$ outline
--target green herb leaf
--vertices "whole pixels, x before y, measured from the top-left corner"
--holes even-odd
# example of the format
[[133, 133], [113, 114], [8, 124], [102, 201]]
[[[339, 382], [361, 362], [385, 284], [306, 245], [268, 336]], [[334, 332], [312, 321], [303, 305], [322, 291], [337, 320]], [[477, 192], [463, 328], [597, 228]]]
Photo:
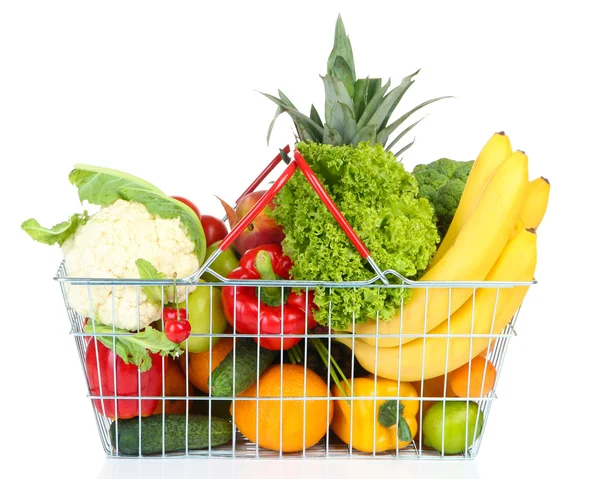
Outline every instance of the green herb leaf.
[[400, 417], [398, 423], [398, 439], [403, 442], [410, 442], [412, 439], [412, 434], [408, 425], [408, 424], [404, 418], [405, 417]]
[[[110, 326], [97, 323], [94, 326], [90, 320], [84, 327], [84, 333], [96, 333], [95, 338], [108, 348], [113, 350], [113, 341], [115, 344], [115, 353], [127, 364], [132, 364], [137, 365], [141, 373], [151, 369], [152, 363], [148, 350], [155, 354], [158, 353], [163, 357], [169, 355], [175, 358], [184, 353], [177, 344], [170, 341], [163, 332], [158, 331], [150, 326], [139, 332], [133, 335], [127, 330], [117, 329]], [[107, 336], [114, 334], [128, 334], [125, 336]]]
[[34, 240], [44, 244], [50, 245], [57, 244], [60, 246], [76, 231], [78, 227], [85, 224], [88, 220], [88, 215], [86, 210], [83, 214], [73, 214], [69, 220], [58, 224], [49, 229], [41, 226], [36, 219], [30, 218], [22, 223], [21, 228]]
[[[151, 280], [166, 279], [166, 275], [160, 272], [148, 261], [140, 258], [135, 263], [138, 269], [140, 279], [145, 280]], [[149, 302], [156, 304], [162, 304], [162, 290], [161, 286], [148, 286], [142, 286], [143, 291], [146, 295]]]

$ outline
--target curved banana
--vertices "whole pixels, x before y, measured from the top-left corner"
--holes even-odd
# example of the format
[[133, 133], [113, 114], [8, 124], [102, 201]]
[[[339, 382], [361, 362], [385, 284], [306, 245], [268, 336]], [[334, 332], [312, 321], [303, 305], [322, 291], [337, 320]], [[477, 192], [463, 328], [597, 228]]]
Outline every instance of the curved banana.
[[[480, 281], [484, 280], [510, 238], [525, 201], [528, 183], [528, 159], [524, 152], [516, 151], [508, 157], [496, 171], [486, 186], [471, 216], [467, 221], [453, 244], [444, 256], [422, 276], [421, 281]], [[452, 288], [451, 293], [448, 288], [432, 288], [414, 287], [410, 298], [396, 316], [387, 321], [372, 320], [355, 326], [353, 331], [350, 326], [346, 331], [372, 335], [372, 337], [364, 337], [364, 342], [381, 347], [394, 347], [413, 340], [414, 336], [406, 336], [400, 339], [399, 333], [406, 335], [415, 335], [422, 334], [437, 326], [472, 296], [472, 288]]]
[[525, 227], [532, 228], [538, 228], [545, 214], [547, 207], [549, 198], [550, 186], [549, 180], [543, 177], [539, 177], [529, 182], [527, 197], [521, 213], [521, 218]]
[[504, 160], [513, 153], [511, 144], [507, 135], [502, 131], [493, 134], [483, 147], [475, 161], [469, 175], [457, 209], [448, 230], [444, 237], [431, 262], [430, 267], [438, 262], [450, 248], [461, 230], [467, 221], [475, 207], [481, 194], [485, 188], [492, 175]]
[[[473, 301], [468, 301], [451, 316], [450, 321], [446, 321], [432, 330], [428, 334], [441, 336], [421, 338], [395, 348], [376, 348], [358, 338], [354, 338], [354, 345], [351, 337], [336, 339], [354, 350], [354, 354], [363, 368], [372, 373], [384, 378], [409, 382], [436, 377], [458, 368], [483, 351], [489, 345], [490, 337], [454, 337], [453, 335], [488, 334], [499, 334], [509, 324], [522, 302], [528, 290], [528, 285], [509, 288], [480, 288], [476, 290]], [[537, 258], [537, 236], [534, 229], [525, 229], [509, 241], [485, 280], [494, 281], [528, 282], [533, 279]]]

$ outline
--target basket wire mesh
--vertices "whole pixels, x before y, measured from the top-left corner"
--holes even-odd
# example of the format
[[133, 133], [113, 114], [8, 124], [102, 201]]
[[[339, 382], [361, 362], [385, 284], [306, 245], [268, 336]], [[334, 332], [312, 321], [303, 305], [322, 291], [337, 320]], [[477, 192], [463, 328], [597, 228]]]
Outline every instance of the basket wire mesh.
[[[527, 287], [536, 282], [428, 282], [410, 281], [394, 271], [382, 271], [371, 261], [369, 253], [331, 202], [330, 211], [339, 213], [339, 223], [366, 260], [373, 265], [374, 278], [360, 282], [336, 282], [285, 280], [233, 280], [224, 278], [209, 267], [217, 256], [228, 248], [236, 237], [266, 205], [299, 166], [309, 181], [311, 170], [296, 151], [295, 161], [289, 162], [284, 174], [222, 242], [219, 248], [194, 275], [177, 281], [177, 285], [185, 287], [185, 306], [187, 310], [190, 288], [210, 288], [209, 332], [193, 333], [185, 341], [185, 352], [189, 341], [195, 338], [207, 338], [209, 371], [213, 371], [213, 349], [217, 341], [228, 338], [232, 341], [233, 373], [236, 378], [236, 356], [241, 338], [251, 338], [260, 346], [261, 338], [280, 338], [282, 347], [273, 363], [279, 366], [280, 380], [278, 397], [259, 396], [261, 385], [260, 362], [262, 347], [256, 347], [256, 396], [249, 397], [237, 395], [213, 397], [211, 386], [205, 396], [191, 390], [189, 354], [184, 354], [185, 362], [180, 366], [185, 376], [185, 395], [166, 395], [166, 357], [161, 360], [162, 393], [158, 395], [143, 395], [141, 375], [139, 369], [135, 394], [119, 395], [117, 385], [117, 356], [113, 355], [112, 365], [99, 364], [97, 336], [112, 337], [114, 350], [118, 337], [126, 334], [117, 332], [115, 326], [115, 288], [135, 288], [138, 301], [138, 332], [140, 328], [140, 299], [142, 288], [149, 285], [160, 286], [163, 306], [167, 304], [166, 289], [173, 285], [173, 281], [165, 280], [70, 278], [63, 261], [55, 278], [60, 285], [97, 425], [103, 449], [107, 455], [115, 457], [136, 457], [149, 456], [168, 457], [285, 458], [291, 457], [314, 458], [381, 458], [472, 459], [477, 455], [485, 432], [509, 342], [516, 333], [514, 328], [521, 306], [504, 329], [498, 332], [495, 327], [499, 294], [504, 288]], [[281, 288], [281, 323], [283, 328], [283, 302], [285, 288], [302, 288], [306, 293], [306, 313], [308, 317], [308, 292], [316, 288], [326, 289], [330, 294], [338, 288], [404, 288], [408, 289], [425, 288], [424, 332], [417, 334], [403, 334], [404, 300], [399, 311], [400, 327], [395, 336], [399, 340], [397, 372], [401, 371], [403, 337], [408, 336], [414, 341], [423, 341], [421, 381], [411, 381], [419, 394], [415, 397], [402, 396], [400, 392], [403, 381], [400, 373], [395, 394], [388, 396], [377, 394], [378, 375], [373, 376], [373, 395], [361, 396], [353, 392], [357, 363], [354, 353], [355, 340], [374, 337], [375, 345], [375, 371], [378, 371], [379, 339], [392, 335], [380, 333], [378, 312], [375, 334], [356, 333], [357, 319], [353, 312], [351, 333], [331, 331], [331, 302], [328, 327], [313, 331], [308, 331], [308, 320], [303, 334], [243, 334], [237, 331], [237, 291], [239, 287], [270, 288]], [[396, 439], [395, 446], [377, 450], [377, 403], [393, 401], [397, 408], [408, 401], [418, 401], [417, 433], [407, 445], [401, 447]], [[466, 401], [476, 404], [478, 412], [475, 424], [476, 432], [482, 417], [481, 432], [472, 440], [465, 429], [463, 451], [453, 454], [444, 453], [446, 407], [451, 401]], [[278, 424], [278, 448], [266, 448], [244, 436], [236, 426], [236, 408], [243, 401], [253, 401], [255, 412], [254, 438], [260, 438], [260, 410], [265, 401], [278, 402], [278, 418], [268, 418]], [[307, 446], [307, 425], [315, 418], [308, 415], [306, 407], [315, 401], [326, 402], [326, 419], [330, 416], [335, 401], [349, 401], [349, 441], [343, 442], [328, 425], [319, 441]], [[467, 338], [470, 342], [467, 398], [448, 396], [448, 369], [451, 338]], [[425, 395], [426, 343], [433, 338], [446, 338], [446, 353], [442, 395]], [[299, 338], [304, 371], [302, 396], [284, 396], [284, 364], [286, 357], [283, 347], [283, 338]], [[307, 395], [308, 348], [311, 340], [319, 340], [327, 350], [326, 379], [327, 395], [316, 397]], [[341, 337], [352, 340], [348, 397], [332, 396], [332, 349]], [[121, 452], [119, 426], [123, 420], [111, 418], [107, 412], [120, 410], [123, 401], [135, 401], [137, 405], [137, 454]], [[483, 378], [480, 391], [470, 391], [471, 361], [478, 353], [473, 354], [473, 341], [477, 338], [487, 338], [486, 358], [496, 369], [495, 382], [490, 391], [483, 395], [487, 369], [483, 369]], [[165, 431], [166, 401], [185, 401], [185, 446], [175, 450], [166, 450]], [[160, 451], [142, 453], [142, 405], [148, 401], [156, 401], [161, 407]], [[451, 333], [451, 297], [456, 288], [471, 288], [471, 332], [460, 335]], [[213, 332], [214, 290], [224, 287], [234, 288], [233, 327], [231, 332]], [[427, 297], [436, 289], [448, 290], [447, 334], [430, 334], [427, 325]], [[443, 411], [441, 428], [442, 452], [423, 444], [423, 405], [428, 402], [441, 402]], [[372, 451], [360, 450], [353, 446], [354, 437], [360, 427], [354, 424], [354, 408], [362, 406], [367, 401], [373, 401]], [[284, 451], [284, 406], [289, 403], [297, 410], [301, 404], [302, 426], [302, 448], [291, 452]], [[111, 287], [113, 333], [95, 332], [97, 321], [92, 304], [96, 288]], [[488, 334], [475, 333], [475, 300], [485, 290], [495, 291], [496, 297]], [[231, 439], [218, 445], [212, 443], [214, 409], [230, 403]], [[207, 446], [195, 448], [189, 446], [190, 417], [199, 407], [208, 418]], [[87, 288], [91, 316], [87, 319], [68, 305], [69, 287]], [[85, 364], [90, 348], [95, 348], [96, 367], [95, 372], [100, 388], [99, 394], [93, 394], [89, 368]], [[113, 394], [108, 394], [103, 385], [101, 368], [112, 368]], [[256, 188], [280, 160], [276, 157], [244, 194]], [[210, 272], [219, 282], [198, 282], [203, 272]], [[85, 321], [91, 321], [93, 332], [84, 332]], [[389, 283], [388, 277], [401, 278], [400, 282]], [[164, 328], [164, 313], [160, 320], [160, 327]], [[470, 409], [466, 408], [466, 419], [468, 424]]]

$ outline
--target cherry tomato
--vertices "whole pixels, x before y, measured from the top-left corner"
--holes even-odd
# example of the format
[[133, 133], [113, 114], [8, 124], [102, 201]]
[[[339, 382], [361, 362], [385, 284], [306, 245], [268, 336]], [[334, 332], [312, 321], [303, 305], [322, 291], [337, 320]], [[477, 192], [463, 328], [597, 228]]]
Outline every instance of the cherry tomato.
[[178, 344], [186, 340], [190, 336], [191, 330], [191, 326], [189, 322], [185, 319], [179, 320], [170, 320], [165, 322], [165, 334], [168, 339], [173, 342]]
[[171, 196], [171, 198], [175, 199], [185, 204], [193, 210], [200, 219], [202, 218], [201, 214], [199, 210], [196, 205], [189, 200], [183, 197], [179, 196]]
[[207, 215], [201, 215], [201, 222], [203, 227], [207, 245], [211, 245], [217, 241], [222, 240], [227, 235], [228, 231], [226, 225], [220, 219], [213, 216]]
[[169, 321], [187, 320], [187, 312], [185, 308], [178, 308], [164, 307], [163, 314], [165, 323]]

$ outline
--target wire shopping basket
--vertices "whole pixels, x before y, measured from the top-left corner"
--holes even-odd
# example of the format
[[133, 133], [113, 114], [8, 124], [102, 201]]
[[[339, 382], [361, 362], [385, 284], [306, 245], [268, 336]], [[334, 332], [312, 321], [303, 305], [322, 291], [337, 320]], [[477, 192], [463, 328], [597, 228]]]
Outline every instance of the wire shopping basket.
[[[504, 359], [525, 292], [534, 282], [483, 281], [447, 282], [412, 281], [392, 270], [381, 270], [298, 150], [289, 158], [290, 146], [281, 151], [236, 202], [257, 188], [282, 159], [288, 166], [192, 276], [175, 280], [110, 279], [69, 277], [63, 261], [55, 278], [60, 284], [105, 454], [116, 457], [208, 457], [411, 458], [470, 459], [477, 456], [494, 399]], [[367, 281], [335, 282], [297, 280], [227, 279], [210, 267], [220, 254], [224, 253], [297, 171], [301, 171], [375, 275]], [[116, 332], [114, 297], [129, 289], [139, 298], [143, 287], [160, 287], [163, 306], [167, 306], [167, 291], [174, 285], [185, 290], [187, 311], [192, 291], [203, 291], [209, 318], [207, 332], [190, 334], [183, 349], [192, 341], [206, 343], [203, 353], [186, 353], [175, 360], [154, 354], [151, 368], [143, 372], [120, 365], [116, 354], [104, 354], [108, 343], [115, 350], [123, 333]], [[394, 322], [375, 322], [374, 330], [363, 329], [354, 318], [348, 331], [331, 330], [331, 312], [327, 327], [311, 323], [310, 296], [317, 288], [328, 293], [350, 288], [354, 290], [410, 289], [424, 297], [424, 321], [420, 331], [408, 326], [404, 301]], [[266, 289], [281, 295], [280, 332], [246, 331], [239, 327], [239, 302], [245, 292], [255, 296], [257, 320], [261, 313], [260, 293]], [[91, 304], [98, 288], [109, 288], [113, 299], [112, 327], [100, 329]], [[304, 314], [302, 331], [284, 332], [284, 296], [293, 295]], [[86, 288], [92, 315], [87, 319], [70, 307], [68, 297], [70, 288]], [[444, 297], [448, 316], [435, 329], [427, 326], [429, 300]], [[233, 304], [233, 326], [214, 330], [226, 293]], [[463, 319], [455, 319], [451, 309], [453, 295], [465, 294]], [[199, 280], [207, 271], [215, 281]], [[164, 312], [157, 328], [165, 328]], [[89, 321], [93, 330], [83, 329]]]

